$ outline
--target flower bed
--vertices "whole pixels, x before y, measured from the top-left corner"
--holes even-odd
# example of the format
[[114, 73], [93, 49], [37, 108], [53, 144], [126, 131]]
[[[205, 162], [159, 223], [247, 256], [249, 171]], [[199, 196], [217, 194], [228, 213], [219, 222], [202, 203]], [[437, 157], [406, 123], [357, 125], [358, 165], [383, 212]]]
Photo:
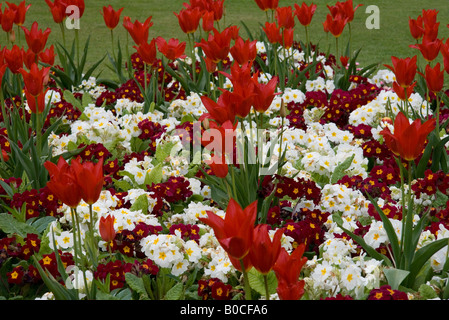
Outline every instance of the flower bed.
[[[349, 299], [364, 300], [447, 299], [447, 249], [448, 227], [447, 96], [443, 86], [449, 46], [438, 39], [437, 10], [424, 10], [416, 20], [410, 19], [410, 29], [423, 59], [392, 57], [392, 66], [357, 66], [358, 50], [344, 55], [338, 41], [357, 10], [350, 0], [329, 7], [330, 13], [322, 26], [337, 43], [332, 54], [326, 54], [308, 41], [293, 41], [295, 32], [303, 25], [307, 34], [316, 6], [279, 7], [276, 1], [255, 1], [268, 17], [260, 32], [248, 35], [236, 26], [217, 29], [223, 15], [223, 1], [191, 1], [175, 15], [188, 40], [148, 38], [151, 17], [142, 23], [124, 16], [123, 25], [135, 43], [135, 52], [128, 53], [113, 41], [112, 53], [88, 69], [85, 64], [88, 47], [81, 53], [76, 37], [71, 52], [65, 44], [45, 48], [50, 29], [43, 32], [35, 22], [30, 29], [22, 27], [29, 51], [15, 46], [12, 28], [26, 12], [25, 2], [5, 8], [1, 22], [11, 41], [0, 53], [2, 119], [0, 141], [2, 153], [0, 190], [3, 212], [0, 216], [0, 294], [3, 298], [44, 299], [261, 300], [271, 299], [292, 300]], [[113, 35], [122, 14], [109, 6], [104, 8], [105, 23]], [[54, 18], [63, 28], [66, 1], [48, 2]], [[116, 79], [101, 80], [92, 75], [100, 63], [109, 63]], [[82, 10], [84, 1], [69, 2]], [[440, 52], [444, 58], [444, 65], [435, 62]], [[55, 66], [55, 54], [61, 63]]]

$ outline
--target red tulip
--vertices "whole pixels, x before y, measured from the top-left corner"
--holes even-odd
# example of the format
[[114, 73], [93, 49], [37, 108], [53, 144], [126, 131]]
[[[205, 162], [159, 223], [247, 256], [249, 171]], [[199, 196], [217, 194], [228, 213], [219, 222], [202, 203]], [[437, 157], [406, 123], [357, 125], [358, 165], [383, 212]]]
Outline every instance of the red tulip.
[[206, 32], [211, 32], [214, 28], [214, 21], [215, 23], [214, 16], [214, 12], [212, 11], [205, 11], [202, 15], [202, 29]]
[[76, 181], [78, 183], [80, 191], [82, 198], [87, 204], [91, 205], [95, 203], [98, 199], [101, 193], [103, 186], [104, 182], [103, 167], [103, 157], [95, 164], [90, 161], [86, 161], [80, 164], [80, 158], [73, 159], [71, 164]]
[[223, 16], [224, 4], [224, 0], [216, 0], [210, 3], [210, 8], [214, 13], [214, 20], [217, 21], [221, 20], [222, 16]]
[[271, 10], [275, 10], [278, 6], [279, 0], [255, 0], [256, 4], [260, 7], [259, 8], [265, 11]]
[[277, 261], [273, 269], [276, 275], [278, 282], [277, 292], [281, 300], [298, 300], [304, 295], [304, 280], [299, 280], [299, 278], [302, 268], [307, 261], [307, 257], [302, 257], [305, 250], [305, 244], [301, 244], [289, 255], [286, 250], [282, 248]]
[[431, 39], [425, 36], [424, 36], [421, 44], [411, 45], [408, 47], [419, 49], [424, 59], [429, 62], [435, 60], [439, 53], [442, 43], [443, 42], [439, 39], [431, 40]]
[[269, 235], [268, 228], [268, 224], [259, 224], [254, 228], [253, 243], [251, 248], [249, 254], [253, 267], [262, 274], [265, 275], [271, 271], [277, 260], [281, 251], [281, 238], [283, 234], [283, 229], [278, 229], [275, 234], [272, 241]]
[[23, 25], [25, 21], [26, 13], [30, 7], [31, 5], [32, 4], [27, 5], [25, 4], [25, 0], [23, 0], [17, 5], [13, 3], [6, 2], [9, 8], [15, 10], [15, 17], [14, 22], [16, 25], [21, 26]]
[[113, 215], [108, 215], [106, 218], [102, 216], [100, 219], [99, 224], [99, 231], [101, 236], [103, 240], [109, 244], [112, 240], [113, 241], [116, 235], [116, 232], [114, 228], [114, 223], [115, 219]]
[[151, 16], [145, 20], [146, 21], [142, 23], [137, 20], [136, 19], [134, 23], [132, 23], [129, 17], [125, 15], [123, 24], [125, 28], [129, 33], [137, 45], [148, 42], [149, 33], [149, 29], [153, 24], [153, 22], [151, 22], [152, 17]]
[[81, 195], [80, 190], [72, 169], [62, 156], [59, 159], [57, 165], [47, 160], [44, 164], [45, 169], [46, 168], [50, 175], [50, 179], [47, 183], [47, 186], [56, 197], [58, 199], [68, 206], [72, 208], [76, 208], [81, 200]]
[[422, 11], [422, 15], [423, 23], [429, 25], [433, 25], [437, 23], [437, 16], [439, 12], [438, 10], [434, 9], [423, 9]]
[[288, 29], [283, 29], [281, 40], [281, 44], [284, 48], [288, 49], [292, 47], [294, 38], [294, 29], [292, 28], [286, 28]]
[[209, 218], [199, 218], [199, 220], [213, 228], [216, 238], [225, 251], [233, 258], [239, 260], [243, 259], [248, 253], [251, 247], [253, 240], [253, 233], [254, 225], [257, 214], [257, 200], [244, 209], [233, 199], [231, 198], [227, 207], [225, 218], [223, 219], [214, 213], [210, 211], [207, 212]]
[[63, 22], [66, 17], [66, 10], [67, 4], [63, 1], [65, 0], [54, 0], [56, 1], [52, 2], [49, 0], [45, 0], [49, 8], [53, 18], [54, 22], [59, 24]]
[[312, 3], [309, 7], [304, 1], [300, 7], [298, 4], [293, 5], [295, 6], [295, 11], [294, 13], [297, 18], [302, 25], [305, 26], [309, 26], [311, 23], [312, 18], [316, 10], [317, 6], [317, 5]]
[[[4, 74], [6, 72], [7, 64], [5, 63], [1, 64], [0, 62], [0, 85], [1, 85]], [[0, 60], [1, 62], [1, 58]]]
[[183, 9], [178, 13], [174, 12], [174, 13], [178, 19], [179, 24], [181, 28], [184, 33], [189, 34], [193, 33], [198, 29], [200, 20], [202, 16], [202, 14], [201, 10], [197, 7], [188, 9]]
[[213, 174], [217, 177], [221, 178], [225, 178], [227, 176], [229, 169], [225, 159], [224, 154], [222, 156], [214, 155], [211, 160], [206, 160], [205, 163], [209, 165], [211, 169]]
[[415, 160], [422, 153], [427, 136], [435, 127], [437, 121], [433, 118], [428, 120], [422, 124], [420, 119], [416, 119], [411, 125], [405, 115], [401, 111], [396, 117], [394, 123], [394, 133], [391, 133], [390, 129], [387, 127], [379, 133], [384, 137], [385, 142], [388, 147], [395, 155], [400, 157], [407, 161]]
[[416, 86], [416, 81], [411, 84], [411, 85], [407, 87], [403, 87], [401, 86], [395, 81], [393, 84], [393, 90], [401, 100], [408, 100], [409, 96], [410, 97], [414, 90], [415, 84]]
[[[42, 113], [45, 109], [46, 106], [45, 101], [45, 96], [48, 89], [44, 91], [43, 91], [36, 97], [29, 93], [27, 89], [25, 88], [24, 90], [28, 105], [32, 113]], [[36, 107], [36, 103], [37, 101], [37, 105]]]
[[412, 58], [406, 57], [408, 58], [401, 59], [393, 56], [392, 59], [393, 66], [385, 65], [385, 66], [395, 73], [396, 80], [399, 85], [405, 88], [411, 85], [415, 77], [417, 70], [417, 57], [415, 56]]
[[3, 149], [1, 149], [1, 152], [3, 161], [7, 162], [9, 160], [9, 156], [7, 152]]
[[442, 90], [444, 83], [444, 70], [445, 69], [441, 70], [439, 61], [433, 68], [428, 65], [426, 65], [425, 72], [425, 78], [427, 86], [430, 92], [436, 93]]
[[265, 25], [266, 26], [262, 28], [266, 35], [268, 40], [271, 44], [281, 44], [282, 42], [282, 36], [280, 32], [280, 28], [277, 26], [275, 22], [269, 23], [270, 22], [266, 22]]
[[275, 17], [277, 21], [280, 28], [284, 28], [288, 29], [290, 28], [294, 28], [295, 24], [294, 15], [293, 17], [292, 7], [288, 6], [286, 7], [280, 7], [276, 8], [276, 12]]
[[221, 94], [216, 102], [206, 96], [201, 96], [201, 100], [204, 106], [207, 110], [211, 118], [218, 122], [220, 124], [224, 124], [227, 120], [234, 124], [236, 116], [235, 111], [235, 106], [232, 100], [231, 101], [232, 96], [229, 91], [226, 91]]
[[[78, 19], [79, 19], [83, 16], [85, 9], [85, 4], [84, 0], [63, 0], [66, 2], [66, 6], [68, 7], [70, 6], [74, 6], [78, 8], [79, 12], [79, 17], [75, 17]], [[65, 13], [69, 16], [73, 14], [73, 12], [69, 12], [71, 11]]]
[[138, 46], [134, 46], [136, 49], [138, 53], [144, 62], [150, 65], [152, 65], [155, 63], [157, 55], [156, 46], [156, 40], [153, 38], [151, 42], [149, 44], [145, 42], [146, 43], [142, 43]]
[[23, 67], [23, 63], [22, 50], [16, 45], [14, 45], [11, 50], [10, 50], [5, 47], [4, 50], [4, 59], [8, 68], [9, 68], [12, 73], [16, 74], [20, 72], [19, 70]]
[[29, 93], [34, 96], [37, 96], [43, 91], [45, 83], [48, 82], [50, 67], [43, 67], [40, 71], [36, 63], [33, 63], [30, 69], [30, 72], [26, 72], [23, 68], [19, 70], [22, 75], [24, 80], [25, 86]]
[[108, 7], [104, 6], [103, 9], [102, 13], [104, 20], [104, 21], [107, 27], [111, 30], [115, 29], [120, 21], [120, 16], [124, 8], [120, 8], [116, 12], [111, 5], [106, 6]]
[[43, 33], [41, 29], [38, 29], [38, 23], [34, 21], [30, 30], [24, 27], [21, 28], [24, 30], [26, 41], [30, 49], [36, 54], [38, 54], [43, 51], [46, 45], [48, 38], [48, 37], [51, 32], [50, 28], [47, 28]]
[[270, 106], [275, 96], [282, 93], [276, 93], [276, 87], [278, 83], [278, 77], [273, 77], [267, 84], [261, 83], [254, 80], [254, 92], [255, 94], [253, 98], [253, 106], [256, 111], [262, 113], [266, 111]]
[[240, 36], [235, 42], [234, 46], [230, 49], [230, 52], [235, 61], [239, 64], [242, 65], [248, 62], [253, 61], [256, 59], [257, 54], [257, 50], [256, 46], [257, 40], [252, 41], [248, 40], [244, 41]]
[[2, 15], [1, 16], [1, 20], [0, 20], [3, 31], [7, 32], [7, 33], [12, 31], [15, 17], [16, 15], [16, 11], [10, 8], [5, 8], [5, 9]]
[[348, 20], [341, 15], [338, 15], [334, 17], [330, 14], [328, 14], [326, 19], [323, 25], [325, 32], [326, 30], [330, 32], [331, 32], [332, 35], [337, 38], [341, 35]]
[[43, 51], [38, 55], [39, 59], [41, 62], [49, 65], [53, 65], [55, 61], [55, 57], [56, 55], [54, 51], [54, 45], [51, 45], [50, 48], [48, 48]]
[[36, 55], [30, 48], [25, 51], [24, 49], [20, 50], [22, 51], [23, 62], [26, 68], [31, 69], [31, 66], [38, 63], [38, 55]]
[[417, 19], [413, 19], [409, 18], [409, 26], [410, 32], [411, 34], [414, 39], [419, 40], [423, 37], [424, 31], [422, 17], [420, 16], [419, 15]]
[[195, 47], [201, 47], [205, 55], [215, 63], [218, 63], [222, 61], [227, 59], [230, 51], [230, 44], [232, 35], [229, 28], [228, 28], [220, 32], [214, 28], [214, 34], [209, 34], [208, 40], [202, 39], [200, 43], [196, 43]]
[[337, 2], [338, 11], [337, 16], [339, 12], [341, 14], [342, 14], [347, 21], [347, 23], [349, 23], [353, 21], [355, 13], [358, 7], [362, 6], [362, 4], [357, 5], [354, 9], [353, 5], [353, 1], [352, 0], [348, 0], [344, 2]]
[[186, 46], [186, 42], [182, 42], [180, 43], [178, 39], [171, 38], [168, 42], [163, 38], [159, 36], [156, 39], [157, 46], [159, 51], [160, 52], [169, 60], [175, 60], [179, 58], [182, 59], [186, 57], [186, 55], [184, 54]]

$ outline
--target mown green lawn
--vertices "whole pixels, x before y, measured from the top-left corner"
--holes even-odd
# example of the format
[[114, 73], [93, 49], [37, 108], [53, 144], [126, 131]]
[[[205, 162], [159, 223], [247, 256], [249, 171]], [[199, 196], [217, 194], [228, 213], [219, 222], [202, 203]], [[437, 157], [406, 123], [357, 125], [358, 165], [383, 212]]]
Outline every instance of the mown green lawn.
[[[449, 10], [447, 10], [447, 0], [434, 0], [430, 1], [414, 0], [384, 0], [367, 2], [354, 0], [354, 5], [361, 3], [365, 4], [357, 10], [352, 26], [353, 49], [362, 48], [359, 60], [362, 65], [373, 63], [390, 63], [392, 55], [402, 57], [417, 54], [418, 50], [409, 48], [414, 41], [409, 32], [408, 17], [416, 18], [421, 13], [422, 9], [439, 9], [438, 19], [440, 23], [440, 39], [449, 37], [449, 31], [446, 26], [449, 22]], [[150, 30], [150, 38], [160, 36], [167, 38], [174, 37], [186, 42], [187, 37], [182, 33], [176, 17], [173, 12], [179, 12], [183, 3], [189, 0], [135, 0], [131, 1], [115, 0], [91, 0], [86, 2], [86, 9], [81, 21], [79, 33], [82, 45], [90, 35], [89, 59], [91, 63], [98, 60], [111, 49], [111, 41], [109, 29], [104, 25], [103, 18], [100, 12], [102, 7], [111, 4], [115, 9], [125, 7], [121, 17], [128, 16], [133, 20], [144, 21], [147, 17], [152, 16], [153, 26]], [[266, 21], [265, 13], [261, 11], [253, 0], [225, 0], [226, 13], [223, 25], [235, 24], [242, 27], [241, 20], [257, 35], [260, 30], [260, 25]], [[27, 0], [32, 5], [28, 12], [25, 25], [30, 26], [33, 21], [37, 21], [41, 28], [51, 27], [52, 31], [48, 44], [62, 41], [60, 28], [53, 21], [47, 5], [44, 0]], [[333, 37], [324, 33], [322, 23], [329, 12], [325, 5], [334, 3], [337, 1], [313, 1], [319, 5], [312, 21], [310, 37], [312, 42], [318, 43], [323, 51], [335, 50], [335, 42]], [[380, 13], [380, 28], [371, 30], [366, 28], [365, 21], [370, 15], [364, 11], [368, 5], [377, 5]], [[114, 32], [116, 38], [125, 46], [127, 39], [126, 32], [121, 22]], [[298, 22], [295, 35], [296, 39], [304, 39], [304, 29]], [[303, 1], [280, 0], [279, 6], [292, 6]], [[66, 30], [67, 42], [71, 42], [74, 36], [74, 30]], [[346, 43], [348, 36], [347, 27], [339, 43]], [[241, 35], [246, 38], [246, 32], [241, 27]], [[129, 49], [133, 51], [131, 38], [129, 38]], [[2, 35], [0, 44], [6, 40]], [[24, 44], [23, 37], [20, 45]]]

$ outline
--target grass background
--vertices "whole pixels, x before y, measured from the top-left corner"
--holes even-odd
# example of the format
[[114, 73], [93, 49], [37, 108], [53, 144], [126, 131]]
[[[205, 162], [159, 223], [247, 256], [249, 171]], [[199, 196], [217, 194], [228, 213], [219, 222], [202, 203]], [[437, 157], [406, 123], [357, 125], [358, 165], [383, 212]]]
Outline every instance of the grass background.
[[[449, 38], [449, 30], [446, 26], [449, 22], [448, 0], [433, 0], [429, 1], [415, 0], [384, 0], [367, 2], [354, 0], [354, 5], [363, 4], [356, 12], [352, 27], [353, 49], [362, 48], [358, 61], [363, 65], [374, 63], [391, 64], [391, 56], [404, 57], [419, 54], [418, 50], [408, 47], [415, 42], [409, 33], [408, 21], [409, 17], [415, 18], [422, 13], [422, 9], [439, 9], [438, 19], [440, 26], [439, 38]], [[150, 30], [150, 38], [160, 36], [167, 38], [178, 38], [182, 41], [187, 41], [187, 37], [181, 30], [176, 17], [173, 12], [179, 12], [187, 0], [135, 0], [131, 1], [117, 0], [87, 0], [85, 12], [80, 22], [80, 43], [84, 45], [86, 38], [90, 35], [89, 57], [90, 63], [97, 61], [107, 52], [111, 52], [111, 44], [110, 31], [106, 27], [100, 12], [103, 6], [111, 5], [116, 9], [124, 7], [119, 25], [114, 31], [115, 40], [119, 39], [122, 45], [126, 45], [127, 33], [122, 24], [123, 16], [129, 16], [132, 21], [137, 20], [143, 22], [147, 17], [152, 16], [153, 26]], [[225, 0], [225, 18], [221, 25], [228, 25], [232, 24], [242, 26], [241, 20], [257, 35], [260, 30], [260, 25], [265, 23], [266, 19], [265, 13], [258, 8], [254, 0]], [[29, 27], [33, 21], [37, 21], [41, 29], [49, 27], [53, 30], [50, 35], [48, 45], [58, 42], [62, 42], [60, 27], [54, 23], [45, 0], [27, 0], [26, 3], [31, 5], [26, 17], [25, 26]], [[319, 44], [322, 51], [335, 50], [335, 41], [333, 37], [324, 33], [322, 23], [329, 12], [326, 6], [335, 4], [336, 0], [332, 1], [314, 0], [318, 6], [311, 25], [310, 39], [314, 44]], [[365, 23], [370, 14], [365, 12], [367, 5], [377, 5], [380, 11], [380, 28], [370, 30], [366, 28]], [[297, 22], [295, 33], [295, 40], [305, 39], [304, 27]], [[279, 6], [292, 6], [296, 3], [301, 4], [300, 0], [279, 0]], [[66, 30], [67, 43], [71, 43], [74, 37], [74, 30]], [[348, 38], [348, 29], [346, 28], [339, 43], [346, 43]], [[129, 43], [130, 53], [134, 52], [132, 40], [129, 36]], [[0, 36], [0, 45], [5, 46], [5, 37]], [[241, 37], [247, 37], [245, 30], [241, 27]], [[26, 45], [22, 35], [19, 45]], [[13, 4], [21, 1], [13, 0]], [[307, 0], [307, 4], [313, 3]]]

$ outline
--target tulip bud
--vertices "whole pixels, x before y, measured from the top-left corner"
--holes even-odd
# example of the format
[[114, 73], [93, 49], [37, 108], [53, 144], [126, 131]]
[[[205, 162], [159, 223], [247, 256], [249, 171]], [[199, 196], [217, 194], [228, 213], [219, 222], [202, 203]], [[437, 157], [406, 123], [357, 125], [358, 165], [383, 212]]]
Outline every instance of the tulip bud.
[[9, 39], [11, 43], [14, 43], [16, 39], [15, 31], [13, 30], [12, 29], [9, 33]]
[[281, 101], [280, 112], [280, 116], [283, 118], [285, 118], [287, 115], [286, 107], [285, 106], [283, 98]]
[[203, 124], [203, 128], [206, 130], [210, 128], [209, 122], [208, 118], [205, 118], [202, 123]]

